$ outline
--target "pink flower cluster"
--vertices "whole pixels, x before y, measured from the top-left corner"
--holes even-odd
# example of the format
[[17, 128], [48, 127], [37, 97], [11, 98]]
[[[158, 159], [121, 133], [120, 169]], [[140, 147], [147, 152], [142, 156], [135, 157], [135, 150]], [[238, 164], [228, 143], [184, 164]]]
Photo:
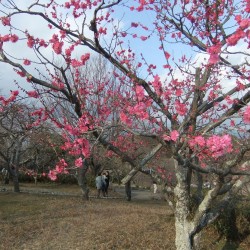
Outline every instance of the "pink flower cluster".
[[172, 141], [176, 142], [179, 137], [179, 132], [176, 130], [174, 130], [170, 132], [170, 135], [163, 135], [163, 139], [167, 141]]
[[250, 19], [248, 18], [242, 19], [242, 17], [241, 15], [237, 15], [235, 18], [239, 26], [239, 28], [228, 38], [227, 39], [227, 44], [230, 46], [234, 46], [238, 43], [240, 39], [242, 39], [246, 37], [250, 38], [250, 32], [248, 28], [250, 27]]
[[123, 123], [129, 126], [133, 125], [132, 124], [132, 120], [123, 112], [120, 113], [120, 118]]
[[75, 166], [78, 167], [82, 167], [83, 161], [81, 157], [79, 157], [79, 158], [75, 160]]
[[135, 115], [139, 118], [143, 119], [143, 120], [148, 118], [149, 116], [147, 110], [147, 106], [145, 102], [138, 102], [135, 106], [131, 107], [132, 106], [128, 107], [128, 111], [131, 115]]
[[243, 121], [248, 124], [250, 124], [250, 106], [247, 106], [247, 107], [244, 112], [243, 117]]
[[[1, 102], [3, 107], [6, 106], [10, 103], [14, 101], [15, 101], [15, 100], [19, 93], [19, 91], [15, 90], [16, 91], [11, 91], [11, 93], [10, 97], [6, 99], [2, 96], [0, 96], [0, 102]], [[1, 109], [3, 112], [3, 108]]]
[[186, 104], [182, 103], [178, 100], [176, 100], [175, 103], [175, 107], [176, 111], [179, 115], [184, 116], [186, 114], [187, 110]]
[[157, 75], [155, 76], [154, 77], [154, 81], [153, 79], [152, 85], [154, 88], [157, 94], [157, 95], [161, 95], [162, 84], [159, 76]]
[[141, 101], [143, 100], [145, 96], [143, 87], [139, 85], [136, 85], [135, 91], [137, 96], [138, 100]]
[[227, 153], [231, 153], [233, 150], [232, 141], [230, 136], [226, 134], [226, 135], [221, 136], [217, 135], [214, 135], [208, 138], [205, 138], [201, 136], [197, 136], [190, 140], [189, 141], [189, 145], [192, 150], [197, 153], [198, 153], [199, 158], [202, 159], [206, 156], [210, 156], [216, 159], [226, 154]]
[[38, 92], [36, 91], [27, 91], [27, 93], [29, 97], [38, 98], [39, 96]]
[[57, 164], [55, 169], [54, 170], [50, 170], [48, 176], [52, 181], [55, 181], [57, 179], [57, 175], [61, 173], [68, 174], [68, 170], [66, 169], [68, 165], [65, 161], [64, 159], [60, 159], [60, 160]]
[[84, 138], [77, 138], [72, 142], [68, 139], [61, 148], [64, 150], [70, 151], [69, 152], [69, 154], [77, 156], [83, 155], [86, 158], [88, 158], [90, 154], [90, 146], [88, 140]]
[[0, 17], [1, 21], [4, 26], [10, 26], [10, 21], [11, 21], [10, 17]]
[[71, 61], [71, 66], [75, 68], [80, 67], [84, 65], [85, 65], [85, 63], [89, 60], [90, 56], [90, 55], [91, 54], [87, 53], [81, 56], [81, 60], [73, 59]]
[[62, 48], [64, 43], [62, 42], [64, 41], [59, 41], [58, 35], [55, 34], [51, 37], [53, 38], [49, 40], [52, 45], [52, 47], [55, 53], [57, 54], [61, 54], [62, 52]]
[[209, 64], [216, 64], [219, 60], [219, 56], [221, 49], [221, 44], [219, 43], [216, 44], [207, 48], [207, 51], [210, 56], [209, 59]]
[[19, 38], [18, 37], [17, 35], [13, 34], [11, 35], [7, 35], [1, 36], [0, 34], [0, 41], [3, 42], [9, 42], [9, 41], [13, 43], [17, 42]]

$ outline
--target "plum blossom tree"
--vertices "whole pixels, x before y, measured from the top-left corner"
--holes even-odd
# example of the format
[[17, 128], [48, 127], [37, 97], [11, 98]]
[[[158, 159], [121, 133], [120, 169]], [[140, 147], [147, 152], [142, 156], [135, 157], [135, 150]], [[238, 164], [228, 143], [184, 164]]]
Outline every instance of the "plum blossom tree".
[[[159, 152], [164, 148], [170, 148], [175, 163], [176, 185], [174, 189], [175, 203], [172, 203], [175, 213], [176, 249], [194, 249], [197, 245], [201, 230], [218, 216], [222, 207], [230, 203], [233, 196], [249, 178], [248, 164], [244, 163], [244, 155], [249, 150], [248, 139], [250, 88], [249, 44], [250, 34], [250, 6], [249, 1], [210, 0], [206, 1], [186, 0], [166, 1], [145, 0], [135, 1], [109, 0], [84, 1], [74, 0], [69, 1], [39, 0], [27, 3], [17, 1], [1, 0], [2, 26], [0, 38], [0, 61], [11, 67], [24, 81], [19, 80], [19, 84], [30, 98], [42, 98], [44, 93], [55, 97], [54, 105], [41, 110], [41, 113], [51, 119], [64, 133], [65, 140], [64, 149], [76, 157], [75, 165], [85, 173], [86, 169], [85, 163], [89, 157], [93, 143], [90, 139], [94, 139], [131, 166], [131, 170], [123, 180], [129, 187], [130, 179]], [[107, 75], [97, 81], [92, 81], [81, 76], [79, 69], [86, 66], [93, 54], [99, 54], [116, 68], [110, 74], [116, 78], [115, 83]], [[134, 134], [153, 138], [157, 143], [146, 152], [142, 158], [131, 157], [131, 142], [125, 140]], [[70, 104], [77, 118], [76, 123], [71, 123], [69, 114], [59, 118], [51, 116], [59, 102]], [[204, 175], [213, 175], [214, 185], [204, 196], [202, 181]], [[22, 18], [28, 18], [39, 24], [39, 28], [23, 26], [18, 20]], [[118, 137], [109, 137], [106, 132], [118, 125], [121, 129]], [[68, 167], [63, 159], [51, 177]], [[191, 186], [194, 175], [197, 179], [197, 192], [191, 192]], [[3, 107], [16, 96], [12, 96], [8, 99], [1, 98]], [[120, 115], [112, 119], [113, 110]], [[90, 107], [96, 107], [95, 113], [90, 112]], [[34, 91], [24, 90], [32, 86]], [[196, 206], [191, 206], [194, 197]]]

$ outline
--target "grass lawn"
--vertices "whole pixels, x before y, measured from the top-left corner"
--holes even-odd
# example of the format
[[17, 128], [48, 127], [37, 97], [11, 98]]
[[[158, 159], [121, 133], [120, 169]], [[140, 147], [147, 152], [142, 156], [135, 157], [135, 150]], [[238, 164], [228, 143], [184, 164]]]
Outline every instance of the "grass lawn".
[[[82, 200], [80, 196], [63, 196], [42, 194], [17, 193], [7, 192], [0, 192], [0, 249], [3, 250], [21, 249], [30, 250], [34, 249], [39, 250], [47, 249], [74, 250], [74, 249], [85, 250], [134, 249], [147, 249], [158, 250], [156, 249], [170, 250], [175, 249], [174, 242], [175, 234], [173, 213], [164, 201], [136, 201], [128, 202], [122, 199], [92, 199], [87, 202]], [[203, 250], [220, 249], [228, 250], [231, 249], [250, 249], [249, 245], [250, 241], [249, 237], [239, 245], [227, 245], [223, 239], [218, 240], [218, 235], [212, 228], [204, 232], [203, 243]], [[69, 190], [79, 192], [77, 188], [58, 185], [46, 187], [55, 190]]]

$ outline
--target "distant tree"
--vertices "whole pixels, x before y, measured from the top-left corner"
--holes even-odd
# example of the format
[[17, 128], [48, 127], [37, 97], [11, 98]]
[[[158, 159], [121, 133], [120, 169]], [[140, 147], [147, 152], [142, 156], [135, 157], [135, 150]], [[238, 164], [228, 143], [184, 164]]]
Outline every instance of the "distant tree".
[[26, 139], [30, 136], [31, 130], [27, 127], [31, 122], [28, 115], [29, 110], [26, 105], [17, 104], [13, 104], [5, 107], [4, 112], [0, 112], [0, 136], [1, 140], [0, 153], [0, 157], [5, 167], [9, 171], [9, 175], [13, 180], [15, 193], [20, 191], [18, 177], [20, 164], [23, 164], [22, 160], [24, 160], [23, 156], [26, 149]]

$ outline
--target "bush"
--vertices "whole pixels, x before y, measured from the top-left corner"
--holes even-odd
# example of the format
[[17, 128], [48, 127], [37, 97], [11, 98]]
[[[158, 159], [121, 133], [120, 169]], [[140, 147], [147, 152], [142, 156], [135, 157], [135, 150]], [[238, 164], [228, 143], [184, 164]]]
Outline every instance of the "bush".
[[232, 206], [227, 206], [225, 209], [214, 223], [214, 225], [216, 229], [220, 235], [226, 237], [227, 240], [232, 241], [241, 241], [241, 239], [246, 237], [250, 232], [250, 204], [245, 202], [246, 203], [242, 202], [241, 204], [237, 206], [231, 205]]
[[58, 174], [57, 176], [57, 180], [55, 181], [56, 183], [65, 184], [76, 184], [78, 183], [76, 177], [72, 175], [68, 174]]

